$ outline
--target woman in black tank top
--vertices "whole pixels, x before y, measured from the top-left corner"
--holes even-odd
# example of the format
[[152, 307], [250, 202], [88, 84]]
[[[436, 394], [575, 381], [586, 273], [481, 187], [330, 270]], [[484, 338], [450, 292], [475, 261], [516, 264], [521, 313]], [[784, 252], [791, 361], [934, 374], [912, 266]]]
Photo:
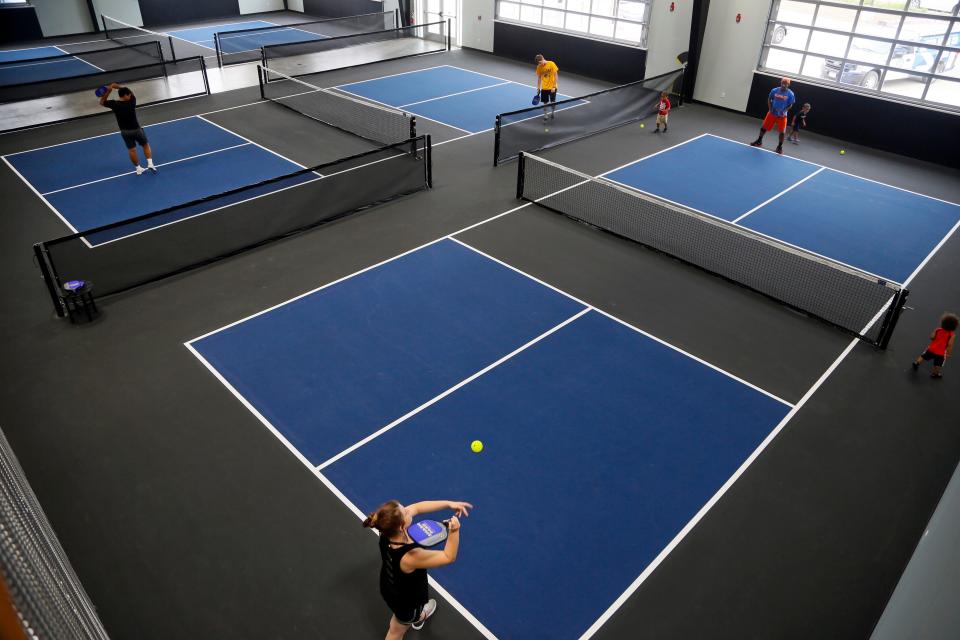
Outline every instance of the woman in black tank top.
[[[472, 505], [466, 502], [448, 501], [431, 501], [419, 502], [406, 507], [394, 500], [385, 503], [363, 521], [364, 527], [377, 529], [380, 534], [379, 545], [382, 562], [380, 577], [380, 593], [393, 613], [385, 640], [398, 640], [403, 637], [410, 625], [419, 630], [436, 609], [436, 601], [428, 597], [427, 569], [438, 567], [453, 563], [456, 559], [459, 547], [460, 525], [458, 517], [467, 515]], [[456, 514], [450, 518], [448, 527], [449, 533], [443, 550], [428, 550], [412, 540], [407, 532], [416, 515], [451, 509]]]

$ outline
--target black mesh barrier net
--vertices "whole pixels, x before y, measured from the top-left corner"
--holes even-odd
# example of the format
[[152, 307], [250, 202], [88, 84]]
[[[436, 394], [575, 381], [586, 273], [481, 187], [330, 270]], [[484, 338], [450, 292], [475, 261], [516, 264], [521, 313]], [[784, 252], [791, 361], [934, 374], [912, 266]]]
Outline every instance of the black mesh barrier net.
[[449, 50], [450, 44], [448, 35], [449, 23], [445, 21], [378, 31], [286, 44], [262, 46], [262, 65], [291, 76], [298, 76], [407, 57], [440, 52]]
[[310, 118], [380, 144], [389, 144], [416, 137], [415, 118], [401, 111], [366, 101], [334, 90], [321, 88], [258, 65], [258, 72], [262, 97]]
[[97, 296], [117, 293], [215, 261], [429, 187], [431, 183], [429, 136], [422, 136], [184, 204], [34, 245], [35, 251], [58, 313], [62, 315], [59, 299], [63, 284], [72, 280], [93, 281]]
[[897, 284], [781, 242], [737, 225], [654, 198], [600, 178], [595, 178], [529, 154], [521, 153], [518, 179], [518, 196], [576, 220], [634, 241], [757, 292], [883, 348], [888, 342], [908, 292]]
[[346, 35], [395, 29], [399, 27], [397, 11], [392, 11], [301, 22], [288, 24], [215, 33], [214, 38], [218, 64], [223, 66], [261, 60], [261, 47], [272, 44], [304, 42]]
[[122, 45], [129, 45], [147, 42], [157, 42], [160, 47], [165, 60], [172, 61], [176, 59], [172, 37], [167, 34], [151, 31], [102, 14], [101, 19], [106, 37]]
[[682, 70], [673, 72], [589, 94], [552, 103], [501, 114], [496, 117], [494, 165], [515, 158], [522, 151], [531, 152], [551, 147], [585, 137], [645, 118], [656, 112], [661, 92], [666, 90], [671, 96], [671, 101], [676, 103], [682, 85]]
[[[0, 63], [0, 102], [12, 102], [88, 90], [92, 93], [100, 85], [111, 81], [126, 82], [151, 78], [163, 77], [167, 74], [159, 45], [154, 41], [129, 46], [109, 45], [105, 48], [58, 56]], [[38, 79], [37, 68], [43, 65], [42, 79]]]

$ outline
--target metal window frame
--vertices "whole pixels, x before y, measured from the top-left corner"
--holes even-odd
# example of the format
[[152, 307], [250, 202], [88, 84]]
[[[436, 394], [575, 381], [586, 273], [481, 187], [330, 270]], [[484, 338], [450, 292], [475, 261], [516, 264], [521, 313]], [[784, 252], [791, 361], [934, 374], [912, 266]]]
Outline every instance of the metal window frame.
[[[590, 12], [585, 12], [567, 9], [564, 2], [564, 8], [560, 9], [549, 7], [552, 11], [557, 11], [564, 14], [564, 23], [562, 27], [543, 24], [543, 3], [535, 4], [525, 3], [519, 0], [496, 0], [495, 9], [495, 19], [504, 22], [522, 25], [531, 25], [539, 28], [582, 37], [646, 49], [649, 23], [652, 2], [648, 0], [644, 1], [644, 18], [640, 21], [606, 15], [596, 14], [592, 12], [595, 0], [590, 0]], [[620, 22], [639, 26], [641, 30], [641, 41], [637, 41], [599, 35], [589, 32], [593, 18], [614, 21], [614, 35]], [[537, 7], [540, 11], [540, 18], [538, 22], [528, 21], [521, 18], [512, 18], [501, 16], [500, 7], [502, 2], [520, 7]], [[587, 18], [587, 31], [580, 31], [567, 28], [567, 15], [579, 15]], [[615, 0], [615, 14], [618, 10], [621, 0]], [[518, 9], [518, 16], [521, 15]]]

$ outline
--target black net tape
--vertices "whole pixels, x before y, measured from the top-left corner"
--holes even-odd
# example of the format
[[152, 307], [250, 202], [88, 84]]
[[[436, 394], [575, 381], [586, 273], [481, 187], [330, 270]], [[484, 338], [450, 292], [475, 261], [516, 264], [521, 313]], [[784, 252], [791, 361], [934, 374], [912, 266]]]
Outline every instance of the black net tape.
[[449, 50], [448, 23], [444, 21], [394, 29], [287, 44], [268, 45], [262, 48], [262, 66], [277, 70], [290, 76], [299, 76], [383, 61], [445, 51]]
[[430, 187], [430, 141], [427, 135], [380, 148], [153, 213], [40, 243], [36, 248], [51, 291], [62, 291], [63, 282], [80, 279], [94, 282], [97, 296], [117, 293], [188, 270], [374, 206]]
[[351, 16], [224, 32], [214, 33], [215, 46], [219, 65], [224, 66], [261, 60], [261, 46], [269, 45], [272, 38], [277, 38], [279, 42], [300, 42], [361, 33], [394, 29], [400, 26], [397, 21], [397, 11]]
[[541, 105], [498, 115], [496, 119], [494, 164], [515, 158], [522, 151], [531, 152], [551, 147], [585, 137], [645, 118], [655, 113], [661, 92], [667, 90], [675, 104], [682, 82], [682, 71], [676, 71], [586, 95], [559, 101], [553, 105]]
[[757, 292], [881, 347], [886, 345], [907, 295], [900, 285], [819, 256], [725, 221], [666, 202], [599, 178], [595, 178], [523, 152], [520, 157], [518, 196], [566, 216], [639, 243]]

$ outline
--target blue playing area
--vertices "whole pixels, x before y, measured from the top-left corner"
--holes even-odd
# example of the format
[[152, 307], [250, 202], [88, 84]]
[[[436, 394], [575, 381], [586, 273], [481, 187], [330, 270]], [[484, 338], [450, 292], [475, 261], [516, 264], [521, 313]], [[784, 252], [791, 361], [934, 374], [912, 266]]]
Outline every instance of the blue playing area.
[[[153, 149], [158, 172], [136, 175], [119, 133], [111, 134], [4, 156], [7, 162], [73, 231], [86, 230], [168, 208], [298, 171], [303, 167], [201, 117], [191, 117], [144, 127]], [[136, 232], [140, 232], [257, 196], [315, 179], [317, 174], [308, 173], [225, 198], [178, 209], [170, 214], [145, 221], [138, 226], [126, 226], [86, 237], [90, 245], [102, 244]]]
[[215, 49], [214, 38], [214, 33], [228, 33], [233, 31], [256, 28], [278, 26], [274, 23], [260, 20], [232, 23], [228, 23], [176, 30], [167, 32], [170, 36], [201, 46], [211, 49]]
[[[529, 107], [536, 90], [534, 85], [528, 85], [448, 65], [436, 67], [338, 86], [340, 90], [402, 110], [456, 128], [468, 134], [491, 130], [498, 114]], [[562, 117], [561, 110], [578, 107], [580, 103], [571, 103], [558, 109], [557, 119]], [[559, 93], [558, 99], [562, 100], [571, 97]]]
[[[485, 627], [498, 637], [575, 639], [588, 630], [714, 496], [787, 415], [791, 405], [455, 241], [446, 238], [190, 342], [189, 347], [238, 396], [341, 493], [359, 515], [394, 497], [406, 502], [438, 497], [469, 500], [476, 508], [464, 524], [464, 540], [457, 564], [431, 572], [439, 584]], [[469, 443], [477, 438], [486, 444], [483, 453], [472, 454]]]
[[607, 179], [735, 223], [890, 280], [905, 283], [960, 219], [960, 205], [940, 200], [707, 134], [603, 175]]
[[64, 57], [69, 53], [58, 47], [50, 46], [7, 51], [0, 51], [0, 86], [22, 84], [95, 73], [104, 70], [75, 56]]

